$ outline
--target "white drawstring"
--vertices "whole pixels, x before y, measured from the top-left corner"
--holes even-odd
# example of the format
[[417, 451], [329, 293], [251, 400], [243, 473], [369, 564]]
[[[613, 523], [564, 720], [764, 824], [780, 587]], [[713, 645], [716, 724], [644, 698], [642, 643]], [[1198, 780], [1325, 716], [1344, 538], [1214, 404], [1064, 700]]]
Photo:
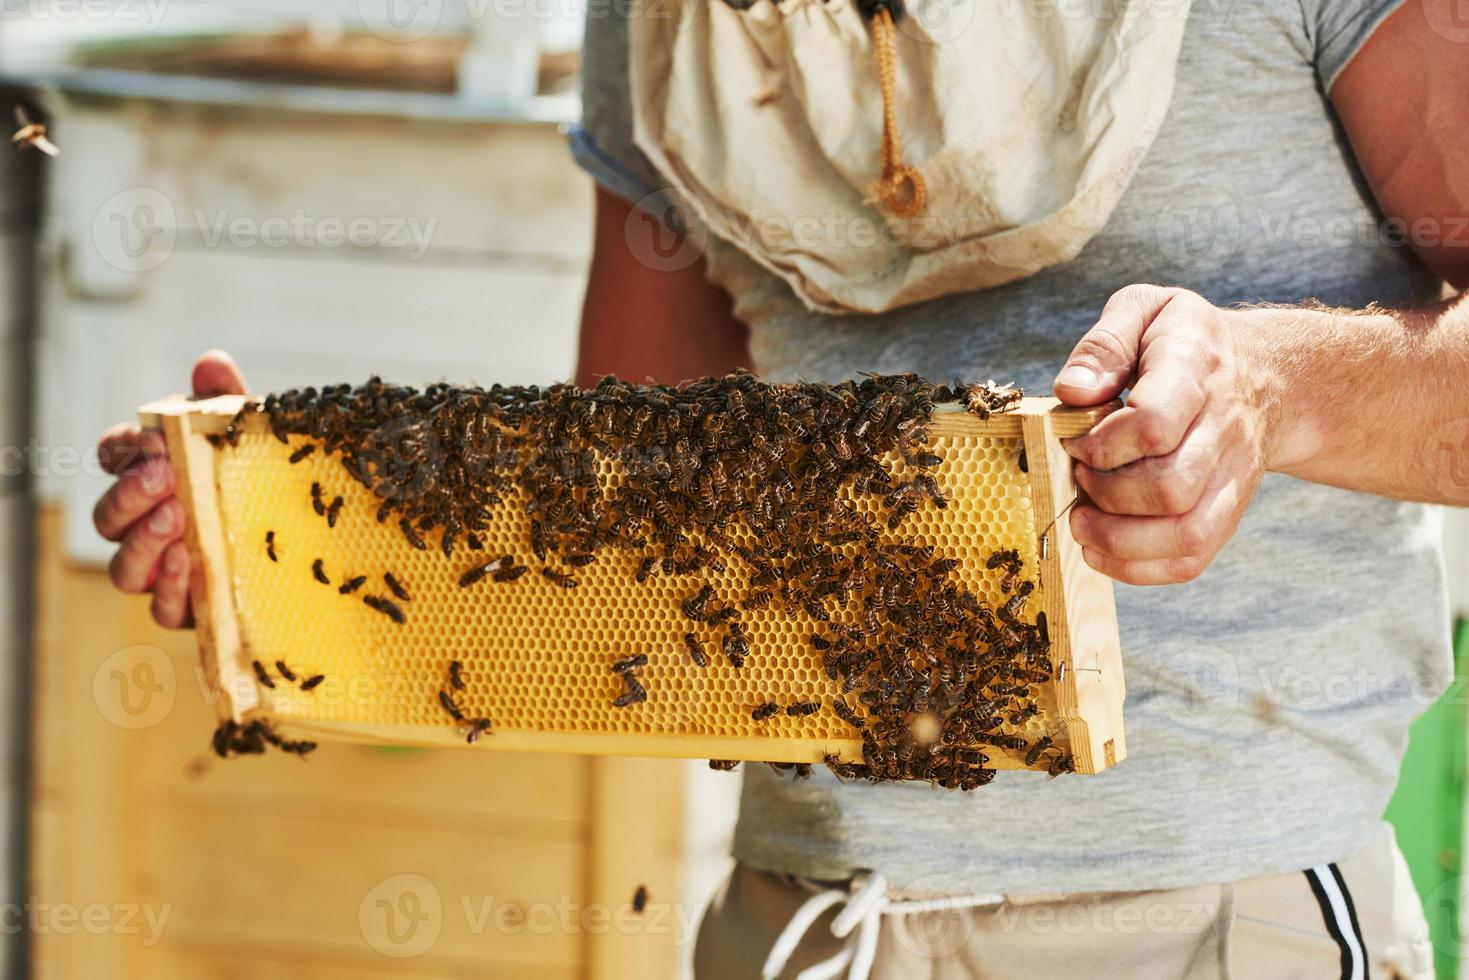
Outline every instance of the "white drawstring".
[[762, 980], [776, 980], [815, 921], [828, 909], [840, 903], [846, 904], [833, 920], [830, 929], [835, 938], [847, 940], [839, 953], [802, 971], [795, 980], [831, 980], [845, 971], [849, 980], [867, 980], [875, 959], [882, 915], [900, 915], [961, 909], [1003, 903], [1003, 895], [956, 895], [920, 900], [892, 900], [887, 897], [888, 882], [880, 872], [869, 872], [856, 875], [846, 890], [838, 888], [816, 891], [795, 913], [777, 938], [762, 969]]

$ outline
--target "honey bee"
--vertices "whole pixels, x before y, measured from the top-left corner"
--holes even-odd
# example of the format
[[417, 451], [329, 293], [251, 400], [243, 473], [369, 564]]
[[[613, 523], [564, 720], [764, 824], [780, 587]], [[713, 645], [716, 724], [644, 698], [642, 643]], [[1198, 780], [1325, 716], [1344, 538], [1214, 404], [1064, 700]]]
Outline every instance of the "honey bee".
[[761, 608], [770, 603], [773, 597], [773, 592], [769, 590], [761, 590], [749, 594], [743, 601], [741, 605], [746, 610], [753, 610]]
[[346, 595], [354, 592], [366, 582], [367, 576], [363, 575], [359, 575], [346, 580], [340, 585], [338, 590], [340, 594]]
[[462, 676], [463, 666], [461, 661], [456, 659], [450, 661], [449, 670], [449, 676], [451, 687], [456, 690], [464, 690], [466, 686]]
[[506, 562], [511, 560], [511, 556], [506, 555], [496, 559], [476, 565], [468, 569], [459, 577], [458, 584], [460, 588], [468, 588], [481, 580], [487, 575], [497, 572]]
[[834, 698], [832, 702], [833, 712], [846, 723], [859, 730], [865, 729], [866, 725], [862, 720], [845, 701], [839, 698]]
[[592, 563], [596, 560], [596, 555], [587, 552], [569, 554], [565, 559], [567, 564], [573, 567], [583, 567]]
[[1037, 612], [1035, 624], [1038, 632], [1040, 642], [1043, 648], [1049, 648], [1050, 644], [1050, 640], [1047, 617], [1045, 611], [1043, 610]]
[[408, 518], [404, 518], [399, 521], [399, 526], [402, 533], [411, 546], [418, 550], [422, 551], [427, 549], [427, 544], [413, 527], [411, 522]]
[[253, 660], [252, 666], [259, 683], [268, 688], [275, 688], [275, 683], [268, 673], [264, 665], [258, 660]]
[[611, 669], [613, 673], [621, 674], [636, 670], [646, 665], [649, 659], [646, 654], [635, 654], [621, 658], [613, 663]]
[[708, 764], [711, 770], [720, 771], [734, 771], [740, 764], [738, 760], [722, 760], [710, 759]]
[[653, 568], [658, 562], [657, 556], [649, 556], [642, 559], [638, 565], [635, 576], [637, 582], [641, 584], [646, 582]]
[[647, 692], [635, 675], [631, 672], [621, 673], [624, 684], [624, 692], [614, 699], [613, 707], [621, 708], [647, 701]]
[[388, 599], [370, 594], [363, 596], [363, 602], [371, 608], [387, 616], [400, 626], [406, 622], [406, 618], [400, 607]]
[[294, 683], [297, 679], [296, 675], [287, 665], [283, 660], [277, 660], [275, 664], [277, 671], [286, 681]]
[[705, 668], [708, 664], [708, 658], [694, 633], [684, 633], [684, 641], [690, 657], [698, 667]]
[[311, 496], [313, 508], [318, 516], [324, 516], [326, 512], [326, 506], [322, 497], [322, 488], [319, 482], [313, 482], [311, 485]]
[[344, 502], [344, 498], [339, 495], [333, 498], [331, 503], [327, 508], [325, 515], [329, 528], [334, 528]]
[[329, 579], [324, 571], [324, 564], [323, 559], [318, 558], [313, 561], [312, 572], [314, 577], [320, 584], [331, 584]]
[[704, 610], [708, 600], [712, 595], [713, 591], [712, 586], [706, 584], [698, 592], [682, 601], [681, 607], [683, 614], [688, 618], [695, 621], [701, 621], [707, 618]]
[[1044, 752], [1052, 743], [1052, 737], [1049, 735], [1045, 735], [1033, 742], [1025, 757], [1025, 764], [1028, 766], [1034, 766]]
[[1071, 754], [1065, 753], [1056, 756], [1047, 770], [1049, 777], [1053, 779], [1063, 774], [1075, 771], [1074, 760]]
[[300, 685], [300, 690], [308, 692], [320, 685], [325, 679], [325, 674], [315, 674], [302, 681]]
[[489, 719], [481, 717], [474, 720], [469, 726], [466, 732], [466, 743], [471, 745], [476, 743], [482, 736], [490, 731], [491, 723]]
[[648, 899], [648, 891], [646, 886], [640, 884], [635, 891], [632, 901], [632, 909], [635, 914], [640, 914], [645, 910]]
[[513, 582], [528, 571], [528, 565], [513, 564], [502, 568], [492, 574], [495, 582]]
[[457, 722], [462, 722], [465, 720], [461, 710], [448, 692], [440, 690], [438, 693], [438, 699], [440, 704], [447, 713]]
[[757, 721], [763, 721], [768, 719], [775, 715], [779, 711], [779, 707], [774, 701], [766, 701], [752, 710], [751, 715], [752, 720]]
[[542, 567], [541, 572], [542, 576], [562, 588], [572, 588], [577, 587], [578, 583], [574, 577], [549, 567]]
[[300, 446], [289, 455], [289, 463], [295, 464], [303, 460], [313, 453], [316, 448], [315, 443], [307, 442]]
[[390, 573], [384, 573], [383, 578], [385, 583], [396, 598], [404, 602], [411, 601], [411, 596], [403, 585]]
[[788, 716], [795, 717], [804, 717], [815, 713], [821, 709], [821, 703], [817, 701], [812, 701], [808, 702], [799, 702], [791, 704], [786, 707], [785, 712]]
[[277, 562], [278, 558], [275, 548], [275, 532], [272, 530], [268, 530], [265, 537], [266, 551], [269, 558], [272, 562]]

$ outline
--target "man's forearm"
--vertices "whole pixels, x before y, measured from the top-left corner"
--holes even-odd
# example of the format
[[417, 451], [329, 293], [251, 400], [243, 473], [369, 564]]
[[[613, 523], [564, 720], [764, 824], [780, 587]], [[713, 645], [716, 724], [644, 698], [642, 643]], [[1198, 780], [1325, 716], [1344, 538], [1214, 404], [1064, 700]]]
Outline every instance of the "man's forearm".
[[1267, 468], [1312, 481], [1395, 498], [1461, 505], [1469, 504], [1469, 299], [1464, 296], [1422, 310], [1396, 311], [1379, 310], [1351, 311], [1311, 308], [1242, 310], [1234, 314], [1246, 318], [1270, 377], [1266, 385], [1272, 435], [1267, 451]]

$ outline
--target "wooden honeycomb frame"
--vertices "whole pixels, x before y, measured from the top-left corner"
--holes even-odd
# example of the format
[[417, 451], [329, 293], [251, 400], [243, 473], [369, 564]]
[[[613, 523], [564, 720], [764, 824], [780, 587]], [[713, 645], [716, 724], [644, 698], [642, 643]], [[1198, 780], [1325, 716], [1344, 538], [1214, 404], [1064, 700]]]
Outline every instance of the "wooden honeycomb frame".
[[[193, 610], [204, 669], [224, 719], [266, 718], [289, 737], [418, 746], [464, 746], [466, 738], [435, 703], [450, 659], [463, 660], [470, 690], [456, 694], [467, 716], [489, 715], [496, 725], [474, 748], [819, 763], [827, 753], [860, 762], [862, 744], [828, 709], [806, 719], [781, 716], [762, 726], [749, 720], [749, 708], [762, 701], [828, 700], [833, 690], [806, 638], [810, 625], [782, 625], [778, 613], [750, 621], [750, 662], [737, 673], [709, 642], [710, 666], [698, 671], [683, 650], [677, 600], [654, 604], [632, 580], [633, 555], [613, 554], [578, 572], [582, 587], [560, 591], [533, 573], [516, 582], [460, 591], [456, 579], [465, 566], [499, 552], [494, 536], [526, 538], [518, 507], [501, 507], [506, 526], [488, 533], [485, 552], [444, 558], [436, 548], [415, 552], [389, 524], [374, 521], [375, 498], [319, 451], [293, 467], [285, 460], [291, 450], [269, 435], [262, 415], [250, 415], [237, 448], [215, 449], [208, 436], [221, 434], [243, 404], [243, 395], [190, 400], [178, 396], [141, 407], [141, 423], [164, 432], [190, 525]], [[1016, 730], [1030, 739], [1049, 734], [1082, 773], [1098, 773], [1125, 758], [1123, 674], [1111, 581], [1086, 565], [1063, 514], [1077, 492], [1060, 439], [1083, 434], [1114, 406], [1073, 410], [1049, 398], [1025, 398], [1016, 410], [983, 421], [961, 411], [936, 411], [930, 428], [934, 449], [946, 459], [935, 473], [951, 502], [943, 512], [927, 504], [914, 517], [920, 534], [962, 560], [957, 574], [982, 597], [999, 595], [983, 556], [1000, 547], [1017, 547], [1038, 587], [1028, 609], [1047, 612], [1055, 676], [1040, 692], [1041, 713]], [[421, 608], [432, 623], [406, 632], [335, 588], [343, 575], [370, 574], [367, 590], [386, 595], [379, 576], [387, 569], [399, 574], [416, 594], [405, 608], [416, 625]], [[644, 651], [653, 658], [643, 675], [651, 700], [629, 710], [608, 707], [621, 682], [607, 669], [613, 658]], [[327, 674], [329, 682], [307, 695], [284, 683], [269, 691], [255, 680], [251, 660]], [[313, 479], [349, 500], [334, 530], [312, 512], [307, 488]], [[1045, 770], [1046, 758], [1027, 767], [1023, 753], [987, 748], [994, 768]], [[278, 528], [279, 562], [266, 565], [262, 527]], [[333, 587], [312, 582], [308, 563], [322, 556]], [[664, 599], [693, 592], [698, 583], [660, 585]]]

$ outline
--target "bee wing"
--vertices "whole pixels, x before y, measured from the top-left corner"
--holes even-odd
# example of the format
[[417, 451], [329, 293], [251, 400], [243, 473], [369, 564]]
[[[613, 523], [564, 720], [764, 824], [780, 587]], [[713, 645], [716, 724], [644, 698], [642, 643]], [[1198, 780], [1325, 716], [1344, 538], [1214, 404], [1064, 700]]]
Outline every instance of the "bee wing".
[[24, 128], [31, 125], [32, 121], [27, 110], [23, 104], [18, 103], [14, 106], [13, 113], [17, 128]]

